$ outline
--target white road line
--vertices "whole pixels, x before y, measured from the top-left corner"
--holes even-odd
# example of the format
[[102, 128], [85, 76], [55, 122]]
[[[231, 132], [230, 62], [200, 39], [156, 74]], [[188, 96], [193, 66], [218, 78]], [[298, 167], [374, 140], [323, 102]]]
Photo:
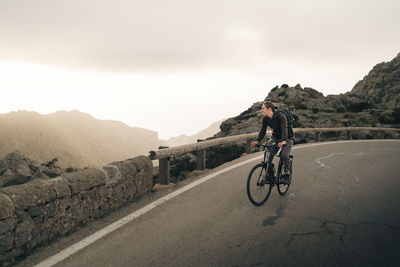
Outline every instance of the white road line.
[[[165, 202], [197, 186], [219, 175], [256, 160], [263, 158], [263, 154], [228, 167], [206, 176], [167, 195], [151, 203], [136, 211], [117, 221], [96, 232], [80, 241], [66, 248], [55, 255], [35, 265], [37, 267], [48, 267], [53, 266], [58, 263], [98, 240], [117, 229], [132, 221], [138, 217], [159, 206]], [[293, 147], [292, 150], [309, 147], [324, 145], [354, 142], [365, 142], [388, 141], [395, 141], [393, 140], [357, 140], [353, 141], [339, 141], [298, 145]]]
[[341, 152], [337, 153], [333, 153], [326, 156], [315, 159], [315, 161], [322, 167], [324, 167], [330, 169], [332, 168], [328, 166], [321, 162], [322, 159], [326, 159], [332, 157], [332, 156], [341, 155], [353, 155], [358, 156], [363, 155], [370, 152], [349, 153], [345, 152]]
[[159, 206], [165, 202], [189, 190], [194, 187], [207, 181], [219, 175], [263, 157], [263, 155], [255, 157], [218, 171], [212, 174], [208, 175], [165, 196], [149, 204], [138, 210], [115, 222], [109, 225], [95, 233], [74, 244], [70, 246], [53, 256], [41, 262], [34, 266], [43, 267], [48, 266], [52, 266], [60, 262], [70, 256], [74, 254], [83, 248], [93, 243], [101, 238], [126, 224], [130, 222], [141, 215], [146, 213], [151, 210]]

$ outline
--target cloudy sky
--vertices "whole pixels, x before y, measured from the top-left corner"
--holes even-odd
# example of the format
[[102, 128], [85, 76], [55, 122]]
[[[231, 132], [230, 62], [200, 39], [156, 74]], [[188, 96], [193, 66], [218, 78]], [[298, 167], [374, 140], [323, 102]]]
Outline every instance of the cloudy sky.
[[195, 134], [215, 121], [237, 115], [255, 102], [264, 99], [272, 87], [286, 83], [293, 86], [299, 83], [304, 87], [311, 87], [325, 94], [337, 94], [349, 91], [358, 80], [362, 79], [375, 64], [393, 59], [400, 51], [400, 1], [396, 0], [302, 0], [271, 1], [267, 0], [112, 0], [0, 0], [0, 91], [1, 95], [0, 114], [23, 109], [47, 114], [60, 110], [80, 110], [100, 119], [120, 120], [131, 126], [137, 126], [157, 131], [162, 139], [181, 134]]

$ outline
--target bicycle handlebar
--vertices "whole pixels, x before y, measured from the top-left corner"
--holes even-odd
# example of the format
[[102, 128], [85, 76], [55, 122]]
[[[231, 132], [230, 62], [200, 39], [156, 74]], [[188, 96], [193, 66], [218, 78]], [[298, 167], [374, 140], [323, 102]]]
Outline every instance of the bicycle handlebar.
[[257, 148], [262, 147], [264, 149], [268, 147], [269, 148], [275, 147], [278, 145], [276, 144], [271, 144], [273, 145], [269, 144], [256, 144], [256, 147], [259, 147]]
[[[254, 145], [258, 148], [258, 147], [262, 147], [264, 149], [268, 147], [268, 148], [277, 147], [278, 145], [278, 143], [272, 143], [268, 142], [267, 144], [258, 144]], [[286, 144], [283, 144], [284, 147]]]

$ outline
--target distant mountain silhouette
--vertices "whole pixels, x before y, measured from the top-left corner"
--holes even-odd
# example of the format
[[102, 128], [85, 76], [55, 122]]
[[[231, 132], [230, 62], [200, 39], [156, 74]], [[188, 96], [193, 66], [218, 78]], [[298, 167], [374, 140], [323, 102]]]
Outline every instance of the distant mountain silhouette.
[[77, 111], [72, 111], [68, 112], [62, 111], [47, 115], [42, 115], [36, 112], [19, 111], [0, 115], [0, 158], [16, 150], [20, 151], [30, 158], [40, 162], [46, 162], [56, 157], [60, 166], [65, 168], [70, 167], [82, 167], [98, 165], [119, 160], [123, 160], [140, 155], [147, 155], [149, 151], [157, 148], [160, 143], [156, 132], [136, 127], [131, 127], [121, 122], [108, 120], [99, 120], [94, 118], [88, 114]]
[[214, 135], [219, 132], [220, 128], [220, 126], [223, 120], [212, 123], [209, 127], [194, 135], [189, 136], [185, 135], [181, 135], [176, 137], [173, 137], [167, 140], [161, 140], [161, 145], [172, 147], [186, 144], [195, 143], [196, 143], [198, 139], [205, 139]]

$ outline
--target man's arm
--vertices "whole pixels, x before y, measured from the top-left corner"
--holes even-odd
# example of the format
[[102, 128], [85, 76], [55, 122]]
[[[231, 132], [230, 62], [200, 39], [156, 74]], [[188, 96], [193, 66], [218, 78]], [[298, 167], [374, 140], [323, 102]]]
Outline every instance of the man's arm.
[[285, 115], [281, 113], [280, 116], [280, 122], [282, 133], [282, 141], [287, 141], [288, 135], [288, 126], [287, 119]]
[[267, 126], [267, 121], [265, 117], [263, 117], [261, 130], [260, 130], [256, 141], [252, 142], [252, 144], [253, 146], [257, 144], [265, 137]]
[[281, 142], [277, 145], [280, 147], [286, 144], [288, 136], [288, 124], [286, 116], [284, 114], [280, 113], [280, 122], [282, 133], [282, 137]]

